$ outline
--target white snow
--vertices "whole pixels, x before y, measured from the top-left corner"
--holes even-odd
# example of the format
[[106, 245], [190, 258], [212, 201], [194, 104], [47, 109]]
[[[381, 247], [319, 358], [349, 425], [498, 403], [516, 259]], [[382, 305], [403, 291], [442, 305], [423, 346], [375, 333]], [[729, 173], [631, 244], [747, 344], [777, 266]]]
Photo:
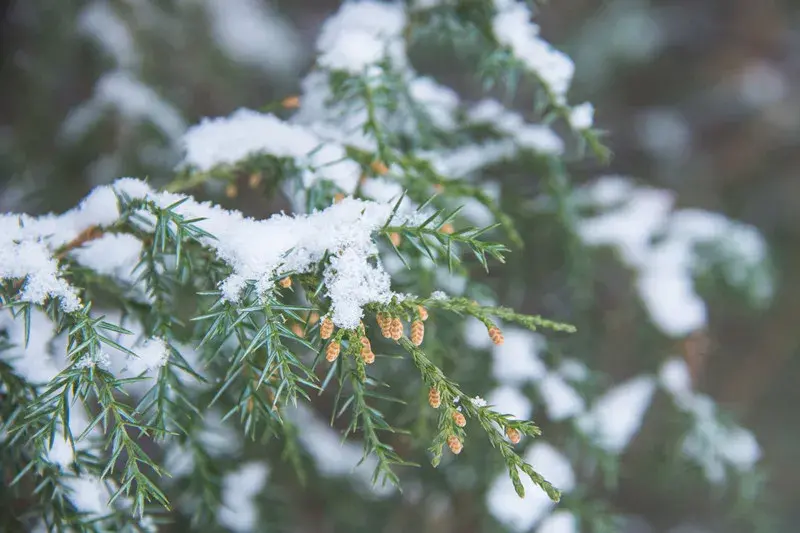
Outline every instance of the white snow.
[[214, 40], [228, 56], [242, 63], [259, 67], [267, 71], [292, 72], [297, 69], [303, 57], [303, 49], [301, 37], [292, 27], [289, 21], [279, 14], [270, 4], [254, 0], [228, 0], [221, 2], [214, 0], [204, 0]]
[[578, 533], [578, 522], [576, 516], [568, 511], [556, 511], [546, 518], [541, 524], [537, 530], [537, 533]]
[[97, 81], [92, 98], [71, 111], [62, 125], [61, 135], [69, 139], [83, 136], [91, 126], [95, 124], [109, 108], [115, 109], [127, 120], [133, 122], [146, 121], [151, 123], [163, 132], [168, 139], [176, 141], [186, 129], [185, 123], [178, 110], [141, 81], [137, 79], [129, 72], [122, 70], [116, 70], [105, 74]]
[[[174, 209], [176, 213], [189, 218], [204, 218], [197, 225], [217, 238], [202, 238], [203, 243], [234, 268], [234, 273], [221, 287], [227, 300], [238, 301], [245, 280], [254, 280], [261, 291], [269, 290], [274, 277], [282, 272], [303, 272], [320, 262], [327, 252], [331, 252], [330, 263], [324, 270], [325, 285], [332, 302], [332, 318], [338, 327], [355, 328], [362, 316], [362, 307], [369, 302], [386, 303], [391, 299], [390, 278], [380, 265], [369, 262], [378, 252], [372, 233], [383, 226], [392, 214], [393, 205], [348, 198], [322, 211], [293, 217], [281, 214], [259, 221], [208, 203], [198, 203], [190, 199]], [[75, 291], [59, 278], [52, 252], [58, 245], [75, 237], [80, 230], [95, 224], [108, 224], [118, 208], [114, 199], [114, 191], [125, 193], [132, 199], [149, 199], [164, 208], [188, 197], [170, 193], [157, 193], [139, 180], [124, 177], [110, 186], [100, 187], [77, 209], [59, 217], [50, 215], [37, 219], [6, 214], [0, 220], [0, 227], [7, 229], [0, 238], [0, 279], [28, 277], [21, 296], [24, 300], [42, 304], [46, 296], [60, 297], [66, 311], [74, 311], [80, 306]], [[420, 222], [425, 215], [418, 212], [403, 214], [398, 211], [393, 222], [398, 224]], [[106, 199], [98, 216], [94, 217], [96, 199]], [[25, 228], [19, 227], [18, 219], [25, 220]]]
[[[555, 505], [543, 491], [533, 484], [528, 477], [521, 473], [521, 480], [525, 490], [525, 496], [522, 500], [517, 495], [507, 473], [503, 472], [494, 480], [489, 489], [487, 497], [487, 503], [490, 513], [499, 521], [515, 532], [528, 531], [546, 515]], [[525, 452], [524, 459], [550, 482], [564, 493], [570, 492], [575, 486], [574, 472], [567, 458], [550, 445], [539, 440]]]
[[[675, 337], [684, 336], [707, 325], [706, 305], [694, 289], [693, 275], [697, 269], [706, 268], [709, 261], [697, 254], [699, 244], [714, 244], [723, 256], [722, 272], [730, 284], [744, 288], [756, 304], [768, 302], [774, 292], [774, 284], [769, 270], [764, 266], [768, 255], [766, 243], [756, 229], [751, 226], [730, 220], [719, 214], [693, 209], [673, 211], [674, 196], [671, 192], [644, 187], [636, 187], [628, 180], [615, 176], [601, 179], [583, 189], [577, 196], [582, 204], [610, 208], [608, 212], [580, 221], [579, 232], [584, 241], [592, 245], [609, 245], [615, 247], [623, 261], [638, 272], [636, 286], [653, 322], [666, 334]], [[657, 234], [664, 237], [657, 244], [652, 241]]]
[[254, 501], [255, 498], [265, 485], [269, 472], [269, 468], [265, 463], [252, 461], [244, 464], [235, 471], [224, 475], [222, 486], [222, 504], [217, 513], [217, 517], [221, 525], [237, 533], [246, 533], [254, 530], [258, 520], [258, 508]]
[[117, 66], [125, 68], [134, 68], [138, 66], [140, 58], [131, 34], [128, 28], [109, 3], [96, 1], [91, 3], [82, 10], [78, 17], [78, 29], [83, 33], [91, 37], [111, 56], [115, 59]]
[[340, 477], [349, 476], [357, 488], [365, 493], [378, 498], [388, 497], [396, 491], [395, 487], [390, 484], [372, 484], [372, 475], [378, 460], [371, 454], [364, 459], [363, 445], [358, 441], [343, 440], [341, 435], [320, 419], [307, 407], [299, 405], [285, 413], [292, 421], [302, 429], [298, 435], [300, 442], [312, 457], [319, 472], [325, 477]]
[[655, 387], [654, 378], [647, 376], [640, 376], [631, 379], [611, 389], [594, 402], [589, 412], [578, 419], [578, 427], [588, 436], [593, 439], [596, 445], [610, 453], [619, 454], [624, 450], [638, 431], [642, 423], [645, 412], [650, 403]]
[[493, 347], [493, 375], [500, 383], [513, 384], [519, 384], [529, 381], [541, 379], [545, 376], [547, 371], [545, 366], [539, 358], [539, 354], [545, 347], [545, 340], [541, 335], [517, 327], [508, 327], [503, 330], [504, 344]]
[[518, 388], [511, 386], [501, 386], [490, 392], [487, 401], [494, 411], [504, 414], [512, 415], [516, 420], [529, 420], [532, 412], [532, 405], [530, 401]]
[[387, 3], [368, 0], [357, 2], [353, 1], [345, 2], [338, 11], [324, 23], [317, 41], [318, 61], [319, 65], [334, 70], [341, 70], [357, 75], [363, 74], [366, 68], [387, 56], [394, 62], [401, 66], [405, 65], [405, 49], [402, 37], [402, 32], [406, 23], [405, 7], [400, 3]]
[[592, 127], [594, 119], [594, 108], [592, 104], [587, 102], [574, 107], [571, 111], [569, 117], [569, 122], [573, 129], [578, 130], [585, 130]]
[[248, 157], [259, 154], [268, 154], [278, 158], [294, 159], [299, 167], [306, 170], [303, 177], [304, 185], [309, 188], [317, 179], [329, 180], [349, 195], [355, 190], [361, 173], [360, 165], [347, 158], [344, 147], [337, 143], [324, 141], [309, 129], [299, 125], [287, 123], [271, 114], [265, 114], [246, 109], [239, 109], [228, 117], [205, 119], [188, 130], [182, 140], [185, 152], [184, 164], [194, 167], [201, 171], [207, 171], [219, 165], [230, 165]]
[[155, 370], [165, 365], [170, 353], [168, 346], [162, 338], [152, 338], [147, 340], [134, 350], [138, 357], [130, 359], [127, 368], [132, 375], [137, 376], [145, 372]]
[[515, 56], [525, 64], [542, 82], [552, 94], [558, 104], [564, 104], [574, 73], [574, 65], [571, 59], [565, 54], [557, 50], [539, 36], [539, 27], [531, 21], [531, 11], [523, 2], [504, 3], [497, 3], [498, 11], [491, 22], [495, 36], [499, 43], [509, 47]]
[[659, 374], [659, 381], [662, 386], [673, 395], [685, 395], [691, 393], [692, 385], [691, 376], [686, 362], [681, 358], [670, 358], [662, 364]]
[[554, 373], [548, 373], [538, 384], [538, 388], [547, 410], [548, 417], [554, 421], [561, 421], [581, 414], [585, 409], [585, 403], [582, 397], [568, 384], [559, 376]]

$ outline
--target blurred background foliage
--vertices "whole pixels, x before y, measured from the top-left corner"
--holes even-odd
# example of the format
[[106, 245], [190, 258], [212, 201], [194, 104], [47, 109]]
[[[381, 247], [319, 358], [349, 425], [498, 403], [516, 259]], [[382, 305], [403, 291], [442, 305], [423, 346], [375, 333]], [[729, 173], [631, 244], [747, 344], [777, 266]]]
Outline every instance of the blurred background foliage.
[[[709, 328], [675, 343], [649, 324], [628, 271], [608, 250], [594, 250], [583, 267], [587, 301], [578, 306], [566, 288], [571, 262], [559, 229], [528, 202], [544, 186], [531, 178], [531, 168], [508, 168], [502, 176], [504, 206], [511, 211], [527, 244], [488, 280], [503, 304], [577, 323], [583, 335], [556, 345], [558, 351], [580, 359], [615, 382], [655, 368], [668, 353], [682, 354], [689, 364], [695, 384], [755, 433], [764, 453], [760, 471], [767, 478], [757, 509], [769, 517], [769, 531], [795, 531], [800, 521], [797, 493], [800, 482], [800, 424], [796, 423], [800, 394], [800, 177], [800, 4], [784, 0], [562, 0], [541, 6], [537, 18], [544, 36], [576, 60], [576, 80], [569, 100], [594, 102], [597, 126], [609, 132], [606, 142], [615, 154], [609, 167], [579, 161], [570, 166], [576, 185], [604, 173], [631, 176], [641, 183], [675, 191], [678, 206], [707, 209], [756, 226], [770, 244], [778, 288], [768, 309], [750, 307], [716, 276], [697, 280], [709, 311]], [[168, 182], [181, 154], [177, 139], [185, 128], [206, 116], [225, 115], [242, 106], [256, 109], [299, 91], [300, 78], [313, 62], [313, 42], [321, 22], [339, 5], [331, 0], [112, 0], [107, 2], [70, 0], [23, 0], [2, 2], [0, 130], [0, 209], [21, 212], [65, 211], [83, 197], [92, 186], [123, 175], [146, 176], [159, 185]], [[700, 472], [673, 461], [675, 441], [664, 438], [680, 417], [658, 397], [638, 437], [624, 455], [618, 488], [582, 487], [603, 494], [611, 510], [631, 518], [624, 525], [610, 526], [610, 531], [749, 531], [747, 504], [730, 514], [732, 499], [747, 498], [747, 491], [710, 492]], [[408, 490], [406, 497], [365, 504], [335, 480], [315, 476], [310, 486], [291, 485], [288, 465], [271, 474], [284, 482], [264, 507], [267, 519], [292, 524], [292, 531], [500, 531], [478, 500], [491, 475], [478, 464], [467, 487], [484, 487], [448, 494], [447, 470], [430, 473], [423, 490]], [[410, 53], [416, 67], [472, 100], [480, 97], [481, 83], [452, 59], [452, 52], [422, 44]], [[248, 194], [233, 200], [220, 195], [214, 199], [262, 217], [287, 205], [280, 199]], [[488, 371], [479, 364], [450, 371], [467, 389], [479, 388]], [[460, 333], [438, 332], [446, 346], [461, 346]], [[523, 85], [513, 101], [523, 106], [532, 99]]]

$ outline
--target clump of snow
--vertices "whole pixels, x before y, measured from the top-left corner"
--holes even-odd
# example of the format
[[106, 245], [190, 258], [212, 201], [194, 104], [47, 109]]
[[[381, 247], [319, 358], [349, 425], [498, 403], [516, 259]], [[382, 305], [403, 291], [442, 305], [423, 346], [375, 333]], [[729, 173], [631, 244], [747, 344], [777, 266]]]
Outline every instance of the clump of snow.
[[[525, 497], [522, 499], [517, 496], [509, 476], [504, 472], [497, 477], [490, 486], [487, 497], [487, 503], [490, 513], [498, 520], [513, 531], [518, 532], [528, 531], [546, 515], [554, 505], [548, 496], [523, 474], [521, 480], [525, 490]], [[571, 491], [575, 485], [574, 473], [567, 458], [550, 445], [538, 440], [525, 453], [524, 459], [557, 488], [566, 493]]]
[[560, 364], [558, 368], [558, 373], [567, 380], [575, 382], [580, 382], [586, 380], [589, 375], [589, 371], [585, 364], [574, 359], [564, 359]]
[[409, 85], [409, 93], [414, 100], [425, 108], [435, 126], [447, 130], [452, 129], [455, 125], [454, 114], [459, 105], [460, 101], [457, 93], [451, 89], [439, 84], [429, 77], [417, 77], [412, 79]]
[[590, 411], [578, 419], [578, 426], [586, 435], [593, 439], [597, 446], [610, 453], [619, 454], [624, 450], [638, 431], [642, 423], [645, 412], [650, 403], [655, 387], [654, 379], [648, 376], [641, 376], [629, 380], [608, 391], [601, 397], [595, 401]]
[[331, 17], [324, 23], [317, 41], [318, 63], [325, 68], [344, 71], [357, 75], [362, 74], [366, 68], [388, 56], [392, 61], [401, 65], [405, 65], [405, 49], [402, 37], [402, 32], [406, 23], [405, 6], [401, 3], [385, 3], [369, 0], [355, 2], [345, 2], [336, 14]]
[[545, 348], [545, 340], [541, 335], [516, 327], [504, 328], [504, 344], [493, 347], [493, 375], [500, 383], [519, 384], [524, 382], [543, 378], [547, 372], [545, 365], [539, 358], [539, 353]]
[[572, 513], [568, 511], [556, 511], [546, 518], [541, 524], [537, 530], [537, 533], [578, 533], [578, 522], [576, 516]]
[[111, 277], [127, 285], [134, 285], [138, 276], [134, 275], [134, 270], [139, 261], [143, 246], [141, 241], [130, 234], [111, 233], [87, 242], [70, 253], [78, 263], [90, 267], [99, 274]]
[[254, 530], [258, 520], [258, 508], [253, 500], [265, 485], [269, 472], [268, 466], [261, 462], [247, 462], [235, 471], [225, 475], [222, 484], [222, 503], [217, 515], [220, 524], [237, 533], [245, 533]]
[[108, 504], [111, 494], [105, 484], [101, 479], [92, 476], [84, 475], [72, 477], [65, 477], [64, 484], [67, 488], [68, 493], [67, 495], [70, 500], [80, 512], [86, 513], [92, 518], [98, 518], [108, 514], [112, 511]]
[[394, 486], [387, 484], [372, 484], [372, 475], [377, 464], [377, 459], [372, 455], [364, 457], [362, 443], [342, 440], [341, 435], [320, 419], [311, 411], [303, 405], [299, 405], [286, 412], [286, 416], [296, 424], [304, 429], [298, 435], [300, 442], [312, 457], [319, 473], [327, 477], [338, 477], [349, 476], [360, 490], [379, 498], [387, 497], [395, 492]]
[[574, 73], [574, 65], [571, 59], [565, 54], [557, 50], [539, 36], [539, 27], [531, 21], [531, 12], [527, 5], [521, 2], [507, 3], [509, 2], [495, 3], [499, 9], [493, 18], [492, 25], [495, 37], [500, 43], [510, 48], [514, 55], [526, 65], [543, 83], [559, 104], [566, 103], [566, 95], [570, 87]]
[[662, 364], [659, 374], [659, 382], [665, 389], [674, 395], [681, 395], [690, 394], [692, 386], [691, 376], [685, 360], [678, 358], [671, 358]]
[[[602, 178], [582, 190], [578, 196], [585, 205], [593, 203], [599, 207], [615, 207], [611, 211], [581, 220], [579, 232], [585, 242], [594, 245], [611, 245], [617, 249], [622, 260], [638, 272], [637, 289], [654, 323], [669, 336], [683, 336], [706, 325], [707, 317], [706, 305], [694, 289], [693, 276], [698, 269], [709, 268], [708, 261], [697, 253], [701, 245], [713, 245], [723, 258], [722, 272], [732, 285], [745, 288], [757, 304], [770, 300], [775, 289], [767, 267], [767, 246], [755, 228], [728, 219], [718, 214], [689, 209], [673, 212], [674, 195], [667, 191], [635, 186], [620, 177]], [[653, 238], [659, 234], [664, 238], [654, 245]]]
[[119, 67], [132, 68], [137, 67], [140, 59], [131, 34], [128, 28], [109, 3], [95, 1], [81, 11], [78, 18], [78, 29], [95, 40], [109, 55], [113, 57]]
[[[474, 105], [467, 113], [469, 121], [476, 124], [491, 124], [500, 132], [510, 137], [516, 143], [518, 147], [547, 155], [561, 155], [564, 150], [564, 143], [551, 128], [545, 125], [526, 123], [521, 115], [507, 109], [495, 100], [485, 99]], [[495, 150], [498, 158], [502, 152], [498, 146]]]
[[[61, 298], [66, 311], [74, 311], [80, 306], [75, 291], [60, 278], [53, 252], [58, 245], [75, 238], [80, 231], [95, 224], [112, 222], [110, 214], [119, 214], [114, 192], [123, 193], [132, 199], [148, 199], [163, 208], [187, 199], [174, 209], [177, 214], [193, 219], [203, 219], [195, 224], [217, 238], [203, 238], [202, 242], [217, 253], [218, 257], [233, 267], [234, 273], [221, 287], [226, 299], [237, 302], [245, 280], [254, 280], [262, 290], [267, 290], [278, 272], [303, 272], [316, 265], [330, 252], [330, 258], [323, 275], [328, 293], [332, 300], [332, 319], [338, 327], [354, 329], [363, 315], [362, 307], [368, 303], [386, 303], [391, 299], [390, 278], [379, 263], [373, 264], [370, 259], [379, 254], [372, 235], [392, 216], [393, 205], [348, 198], [322, 211], [293, 217], [281, 214], [262, 221], [246, 218], [239, 212], [228, 211], [209, 203], [200, 203], [178, 194], [154, 192], [146, 183], [125, 177], [110, 186], [100, 187], [75, 210], [64, 215], [35, 218], [5, 214], [0, 220], [0, 227], [7, 229], [0, 237], [0, 279], [28, 278], [21, 294], [24, 300], [40, 304], [49, 296]], [[422, 222], [425, 215], [416, 211], [403, 213], [397, 211], [393, 224]], [[95, 214], [94, 198], [107, 198], [106, 205]], [[108, 268], [104, 260], [101, 268]], [[23, 228], [18, 221], [26, 222]]]
[[548, 373], [541, 381], [538, 385], [539, 392], [546, 406], [548, 417], [554, 421], [559, 421], [579, 415], [585, 410], [585, 403], [582, 397], [568, 384], [559, 376], [554, 373]]
[[306, 127], [288, 123], [271, 114], [265, 114], [246, 109], [239, 109], [228, 117], [205, 119], [187, 131], [182, 140], [185, 152], [184, 164], [192, 166], [202, 171], [207, 171], [219, 165], [229, 165], [256, 154], [268, 154], [278, 158], [293, 159], [300, 168], [305, 170], [303, 180], [305, 186], [309, 188], [318, 178], [330, 181], [350, 195], [356, 188], [361, 171], [360, 166], [355, 162], [346, 158], [346, 152], [343, 146], [334, 142], [326, 142]]
[[169, 347], [163, 339], [159, 338], [151, 338], [142, 343], [140, 347], [136, 348], [135, 352], [138, 357], [132, 358], [128, 364], [128, 371], [133, 375], [137, 376], [145, 372], [157, 369], [165, 365], [170, 353]]
[[701, 466], [707, 478], [714, 483], [723, 483], [726, 477], [725, 466], [729, 465], [739, 471], [749, 471], [761, 457], [761, 450], [754, 436], [749, 431], [733, 424], [726, 424], [719, 420], [713, 400], [707, 396], [693, 391], [689, 370], [683, 359], [673, 358], [663, 364], [659, 373], [659, 380], [662, 386], [671, 396], [677, 408], [691, 416], [693, 420], [691, 429], [684, 437], [682, 444], [682, 453]]
[[268, 71], [291, 72], [297, 69], [302, 58], [302, 42], [300, 37], [287, 20], [278, 13], [270, 4], [252, 0], [228, 0], [222, 3], [215, 0], [204, 0], [213, 36], [216, 42], [228, 56], [239, 62], [256, 66]]
[[502, 414], [511, 414], [515, 419], [522, 420], [529, 420], [532, 412], [532, 406], [530, 401], [518, 388], [511, 386], [502, 386], [493, 390], [489, 395], [488, 400], [488, 404], [492, 406], [492, 409]]
[[178, 110], [160, 96], [152, 89], [136, 78], [131, 73], [121, 70], [105, 73], [97, 82], [92, 98], [70, 112], [62, 126], [61, 134], [69, 138], [79, 137], [85, 134], [89, 128], [97, 122], [109, 108], [114, 109], [130, 122], [146, 121], [154, 125], [170, 140], [177, 140], [186, 129], [186, 125]]
[[585, 130], [592, 127], [594, 119], [594, 108], [592, 104], [587, 102], [574, 107], [569, 114], [569, 122], [573, 129], [578, 130]]

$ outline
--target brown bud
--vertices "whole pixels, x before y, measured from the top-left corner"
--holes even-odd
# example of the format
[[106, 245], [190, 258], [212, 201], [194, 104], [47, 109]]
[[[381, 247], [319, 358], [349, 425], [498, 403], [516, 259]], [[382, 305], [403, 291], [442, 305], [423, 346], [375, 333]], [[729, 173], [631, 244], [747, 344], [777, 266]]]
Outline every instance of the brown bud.
[[451, 234], [454, 232], [454, 228], [452, 224], [448, 223], [445, 223], [440, 229], [441, 232], [445, 234]]
[[247, 411], [251, 413], [254, 407], [254, 402], [252, 397], [249, 397], [247, 403]]
[[391, 234], [390, 232], [389, 238], [391, 242], [395, 247], [399, 247], [402, 241], [400, 234], [396, 232], [392, 232]]
[[439, 391], [434, 387], [429, 390], [429, 394], [428, 398], [430, 406], [436, 409], [440, 407], [441, 403], [441, 397]]
[[225, 193], [226, 197], [231, 198], [235, 198], [238, 194], [238, 188], [236, 184], [232, 183], [231, 183], [227, 185], [225, 189]]
[[462, 412], [456, 411], [454, 411], [452, 415], [454, 421], [457, 426], [462, 428], [466, 426], [466, 419]]
[[362, 337], [361, 340], [362, 347], [361, 351], [361, 355], [363, 359], [366, 364], [370, 364], [374, 363], [375, 359], [375, 355], [372, 351], [371, 344], [367, 337]]
[[319, 320], [319, 314], [315, 312], [311, 312], [308, 319], [309, 323], [309, 324], [313, 325], [317, 323]]
[[440, 193], [444, 190], [444, 186], [441, 184], [435, 184], [434, 183], [433, 188], [436, 193]]
[[510, 441], [515, 445], [519, 443], [521, 439], [521, 435], [519, 431], [514, 428], [508, 427], [506, 430], [506, 434]]
[[302, 325], [296, 322], [294, 322], [291, 327], [292, 332], [297, 336], [302, 338], [304, 336], [304, 332], [303, 327]]
[[300, 100], [299, 96], [291, 96], [284, 98], [281, 102], [282, 107], [289, 109], [295, 109], [300, 107]]
[[402, 322], [399, 317], [394, 317], [391, 321], [389, 331], [392, 339], [397, 341], [402, 337], [403, 333], [403, 326]]
[[447, 440], [447, 443], [450, 449], [453, 453], [457, 455], [461, 453], [463, 446], [459, 438], [454, 435], [450, 435]]
[[336, 341], [332, 341], [328, 346], [326, 350], [326, 360], [331, 363], [335, 361], [339, 355], [340, 351], [340, 344]]
[[374, 160], [370, 165], [371, 169], [378, 175], [383, 175], [387, 174], [389, 170], [385, 163], [379, 160]]
[[345, 195], [341, 193], [336, 193], [334, 196], [334, 203], [337, 204], [341, 202], [344, 199]]
[[384, 338], [391, 338], [391, 327], [392, 319], [388, 315], [381, 313], [377, 313], [376, 320], [381, 330], [381, 333]]
[[249, 187], [253, 189], [257, 188], [260, 184], [262, 180], [262, 176], [260, 172], [255, 172], [250, 175], [248, 179], [248, 183]]
[[322, 322], [320, 329], [320, 337], [323, 339], [329, 339], [334, 331], [334, 325], [332, 321], [329, 317], [325, 317]]
[[492, 341], [496, 345], [502, 345], [504, 341], [503, 335], [500, 329], [497, 326], [493, 326], [488, 329], [488, 333]]
[[418, 347], [422, 344], [424, 336], [424, 325], [422, 321], [415, 321], [411, 324], [410, 337], [411, 342]]
[[283, 278], [279, 281], [279, 285], [284, 288], [288, 288], [291, 286], [292, 282], [291, 278], [292, 277], [288, 276]]
[[427, 320], [429, 315], [427, 309], [419, 304], [418, 309], [418, 310], [420, 317], [423, 321]]

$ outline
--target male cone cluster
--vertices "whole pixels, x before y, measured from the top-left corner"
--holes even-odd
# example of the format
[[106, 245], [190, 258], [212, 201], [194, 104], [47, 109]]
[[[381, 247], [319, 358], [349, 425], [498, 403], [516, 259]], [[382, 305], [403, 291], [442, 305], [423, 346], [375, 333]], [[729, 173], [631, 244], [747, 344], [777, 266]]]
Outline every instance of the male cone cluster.
[[441, 397], [439, 391], [435, 387], [430, 389], [428, 398], [430, 406], [434, 408], [434, 409], [438, 408], [441, 404]]
[[495, 326], [493, 326], [488, 329], [488, 334], [492, 341], [496, 345], [502, 345], [504, 341], [503, 335], [500, 329]]
[[370, 340], [365, 336], [360, 338], [362, 347], [361, 350], [361, 356], [366, 364], [372, 364], [375, 360], [375, 356], [372, 350]]
[[463, 445], [458, 437], [454, 435], [448, 436], [447, 442], [451, 452], [457, 455], [460, 454], [463, 448]]

